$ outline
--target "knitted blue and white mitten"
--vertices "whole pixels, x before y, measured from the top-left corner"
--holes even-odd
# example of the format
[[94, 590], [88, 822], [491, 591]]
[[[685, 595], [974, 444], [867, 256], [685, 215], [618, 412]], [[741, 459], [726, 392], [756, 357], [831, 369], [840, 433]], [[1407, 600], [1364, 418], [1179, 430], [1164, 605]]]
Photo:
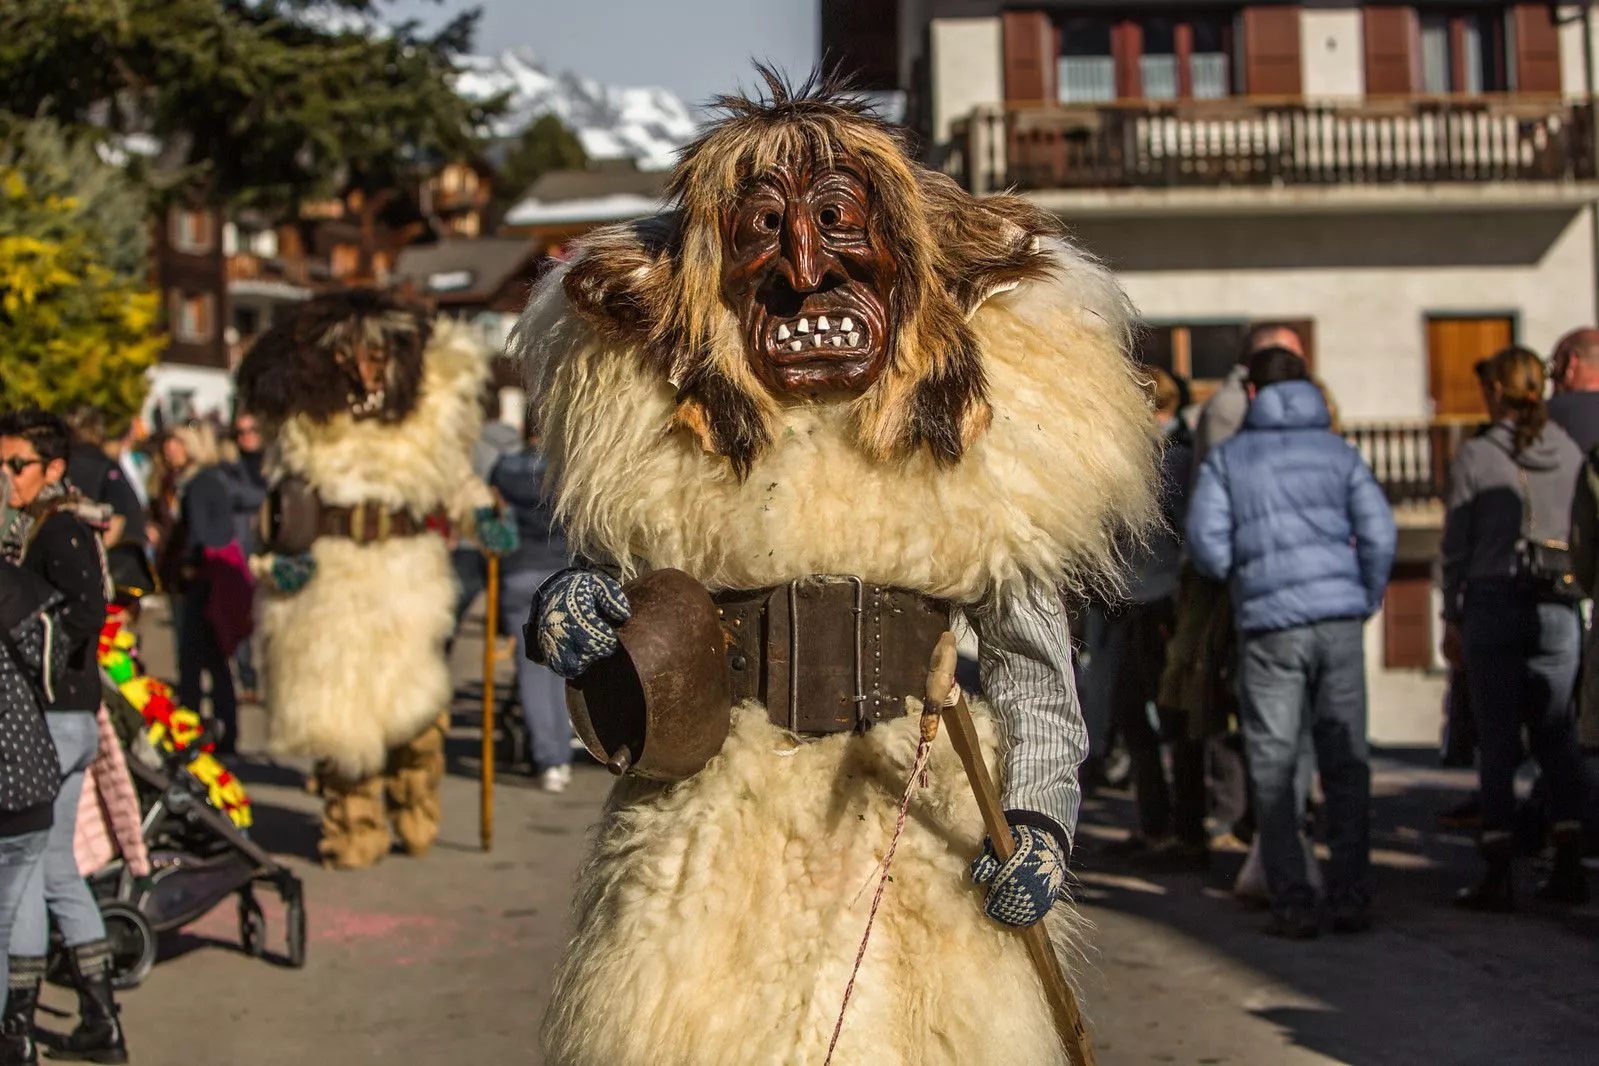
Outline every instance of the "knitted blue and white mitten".
[[515, 551], [519, 544], [519, 532], [514, 520], [493, 507], [481, 507], [474, 510], [476, 538], [484, 553], [503, 556]]
[[990, 886], [984, 909], [990, 918], [1002, 924], [1019, 928], [1030, 926], [1043, 919], [1055, 902], [1064, 893], [1067, 857], [1053, 833], [1023, 823], [1010, 826], [1016, 849], [1010, 860], [1002, 865], [997, 859], [990, 842], [986, 840], [984, 854], [973, 862], [970, 872], [975, 883]]
[[615, 628], [631, 618], [631, 609], [620, 584], [606, 573], [584, 568], [569, 568], [554, 575], [540, 587], [524, 636], [530, 657], [549, 666], [556, 674], [569, 679], [577, 677], [596, 663], [617, 651], [619, 642]]
[[316, 574], [316, 565], [314, 556], [309, 552], [299, 554], [274, 556], [270, 568], [270, 579], [273, 586], [280, 592], [286, 594], [296, 593], [305, 587]]

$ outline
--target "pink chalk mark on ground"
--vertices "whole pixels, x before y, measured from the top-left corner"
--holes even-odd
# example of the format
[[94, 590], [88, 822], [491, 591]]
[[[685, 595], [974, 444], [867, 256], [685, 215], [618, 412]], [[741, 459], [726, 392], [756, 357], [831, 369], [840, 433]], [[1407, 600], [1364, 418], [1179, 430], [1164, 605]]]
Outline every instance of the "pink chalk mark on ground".
[[[365, 949], [378, 948], [386, 964], [408, 966], [427, 961], [427, 956], [451, 945], [458, 930], [455, 923], [423, 912], [371, 912], [308, 901], [307, 918], [308, 948], [313, 949], [318, 945], [351, 947]], [[185, 928], [187, 933], [226, 944], [237, 943], [240, 938], [236, 897], [231, 897]], [[259, 892], [257, 897], [267, 921], [268, 950], [280, 951], [285, 933], [284, 908], [271, 892]]]

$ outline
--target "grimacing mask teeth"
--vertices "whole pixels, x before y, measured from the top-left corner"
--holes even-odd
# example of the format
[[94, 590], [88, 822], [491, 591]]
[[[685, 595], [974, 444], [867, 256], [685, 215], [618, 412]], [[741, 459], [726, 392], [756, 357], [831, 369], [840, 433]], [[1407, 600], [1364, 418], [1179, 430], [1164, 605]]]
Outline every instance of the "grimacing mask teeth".
[[722, 285], [724, 300], [738, 315], [751, 368], [763, 385], [777, 397], [855, 396], [869, 389], [883, 372], [890, 347], [889, 299], [896, 273], [894, 262], [874, 238], [872, 197], [866, 182], [846, 166], [823, 167], [802, 159], [753, 179], [723, 219], [724, 263]]

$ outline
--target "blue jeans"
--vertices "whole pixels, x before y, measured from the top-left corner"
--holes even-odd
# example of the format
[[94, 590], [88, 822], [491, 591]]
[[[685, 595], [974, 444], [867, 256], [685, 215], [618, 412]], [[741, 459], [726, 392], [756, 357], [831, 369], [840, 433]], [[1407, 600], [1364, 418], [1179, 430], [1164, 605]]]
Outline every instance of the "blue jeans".
[[1546, 788], [1548, 820], [1556, 823], [1580, 818], [1582, 797], [1581, 768], [1572, 702], [1580, 664], [1582, 635], [1579, 614], [1573, 605], [1539, 602], [1498, 584], [1468, 588], [1462, 622], [1465, 668], [1472, 715], [1476, 724], [1483, 835], [1510, 833], [1515, 813], [1514, 777], [1522, 755], [1521, 731], [1523, 726]]
[[1249, 772], [1251, 776], [1262, 859], [1274, 906], [1314, 904], [1314, 891], [1306, 876], [1306, 858], [1299, 833], [1302, 804], [1296, 782], [1303, 732], [1310, 732], [1326, 803], [1326, 842], [1332, 856], [1325, 872], [1329, 900], [1334, 903], [1362, 905], [1369, 900], [1370, 784], [1363, 622], [1341, 618], [1277, 631], [1241, 634], [1239, 691]]
[[20, 904], [10, 938], [10, 954], [23, 957], [43, 957], [47, 953], [50, 918], [54, 920], [69, 948], [104, 939], [106, 934], [98, 906], [77, 866], [73, 847], [79, 801], [84, 782], [84, 772], [97, 755], [98, 730], [94, 713], [51, 712], [45, 715], [62, 765], [63, 781], [54, 804], [54, 821], [41, 862], [36, 864]]
[[9, 947], [12, 930], [25, 893], [44, 854], [50, 834], [47, 829], [0, 838], [0, 1014], [4, 1010], [9, 986], [2, 977], [9, 972]]
[[565, 700], [565, 681], [548, 668], [528, 660], [522, 629], [528, 618], [537, 588], [556, 571], [539, 569], [501, 572], [501, 625], [515, 636], [515, 662], [519, 700], [530, 739], [531, 755], [536, 771], [570, 764], [572, 730]]

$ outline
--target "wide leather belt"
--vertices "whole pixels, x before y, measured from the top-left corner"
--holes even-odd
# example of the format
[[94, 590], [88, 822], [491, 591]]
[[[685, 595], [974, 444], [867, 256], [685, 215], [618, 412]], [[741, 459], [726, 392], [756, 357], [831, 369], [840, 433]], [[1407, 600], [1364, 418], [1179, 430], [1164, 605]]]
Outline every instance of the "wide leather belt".
[[390, 510], [374, 504], [362, 503], [352, 506], [323, 506], [317, 520], [317, 535], [347, 538], [361, 544], [380, 542], [395, 537], [419, 536], [430, 532], [447, 533], [448, 519], [443, 511], [434, 511], [420, 518], [405, 510]]
[[828, 734], [861, 729], [906, 714], [905, 696], [923, 696], [931, 653], [950, 622], [950, 604], [912, 591], [870, 584], [853, 577], [811, 577], [772, 588], [713, 592], [728, 638], [733, 700], [759, 699], [767, 706], [773, 723], [799, 734]]
[[368, 501], [352, 505], [328, 505], [302, 477], [292, 475], [283, 478], [273, 485], [262, 505], [260, 523], [264, 545], [269, 552], [293, 555], [310, 551], [315, 540], [323, 536], [343, 538], [362, 544], [381, 542], [392, 537], [410, 537], [432, 532], [447, 535], [449, 531], [448, 515], [440, 508], [418, 517], [403, 509], [390, 509]]

